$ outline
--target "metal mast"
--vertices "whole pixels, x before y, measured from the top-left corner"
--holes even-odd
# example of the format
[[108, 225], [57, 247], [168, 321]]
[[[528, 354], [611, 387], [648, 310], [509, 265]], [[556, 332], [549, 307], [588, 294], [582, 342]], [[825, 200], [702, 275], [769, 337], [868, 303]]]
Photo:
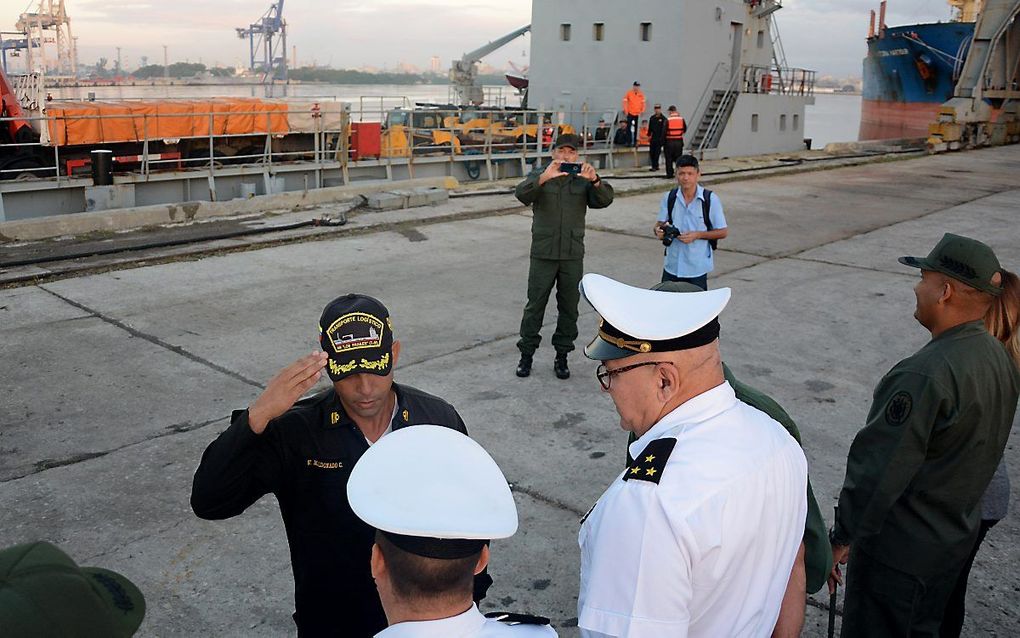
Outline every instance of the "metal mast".
[[[35, 11], [27, 11], [21, 14], [15, 28], [25, 36], [23, 47], [27, 52], [26, 60], [27, 72], [45, 74], [49, 71], [53, 71], [60, 75], [76, 77], [77, 73], [76, 49], [70, 23], [63, 0], [40, 0]], [[56, 44], [56, 58], [50, 57], [47, 44]]]

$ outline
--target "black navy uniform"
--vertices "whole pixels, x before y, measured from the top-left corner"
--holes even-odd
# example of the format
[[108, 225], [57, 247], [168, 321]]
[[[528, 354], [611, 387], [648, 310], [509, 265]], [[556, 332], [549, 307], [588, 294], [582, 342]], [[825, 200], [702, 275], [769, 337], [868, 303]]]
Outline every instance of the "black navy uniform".
[[[218, 520], [236, 516], [269, 492], [277, 497], [288, 538], [295, 584], [295, 620], [301, 637], [333, 636], [370, 637], [388, 625], [369, 568], [375, 530], [360, 520], [352, 511], [348, 502], [346, 486], [354, 465], [369, 447], [365, 436], [345, 412], [333, 388], [299, 402], [279, 418], [272, 420], [260, 436], [249, 428], [247, 409], [233, 412], [231, 425], [208, 446], [194, 477], [191, 505], [200, 518]], [[391, 426], [394, 430], [416, 424], [439, 424], [466, 434], [465, 424], [454, 408], [444, 400], [411, 387], [394, 383], [396, 410]], [[476, 577], [475, 597], [480, 599], [491, 580], [485, 572]]]

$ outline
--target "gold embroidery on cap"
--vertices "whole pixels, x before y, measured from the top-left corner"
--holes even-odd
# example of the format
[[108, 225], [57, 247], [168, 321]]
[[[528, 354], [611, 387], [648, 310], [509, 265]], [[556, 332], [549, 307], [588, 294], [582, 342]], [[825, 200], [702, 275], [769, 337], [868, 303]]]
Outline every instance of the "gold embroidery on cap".
[[627, 340], [621, 337], [617, 337], [609, 335], [600, 329], [598, 332], [600, 338], [619, 348], [629, 350], [636, 352], [646, 353], [652, 351], [652, 344], [646, 341], [631, 340]]

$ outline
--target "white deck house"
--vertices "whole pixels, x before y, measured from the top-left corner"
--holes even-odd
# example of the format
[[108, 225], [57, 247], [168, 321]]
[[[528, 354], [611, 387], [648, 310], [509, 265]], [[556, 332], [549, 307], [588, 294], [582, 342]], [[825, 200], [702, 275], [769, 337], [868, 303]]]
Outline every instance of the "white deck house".
[[529, 107], [561, 111], [575, 127], [592, 126], [603, 116], [617, 117], [623, 96], [635, 80], [640, 82], [647, 99], [647, 118], [654, 103], [676, 106], [688, 122], [687, 147], [707, 158], [790, 151], [804, 148], [804, 108], [813, 102], [814, 71], [788, 68], [775, 27], [775, 12], [782, 7], [778, 0], [538, 0], [532, 3], [532, 32]]

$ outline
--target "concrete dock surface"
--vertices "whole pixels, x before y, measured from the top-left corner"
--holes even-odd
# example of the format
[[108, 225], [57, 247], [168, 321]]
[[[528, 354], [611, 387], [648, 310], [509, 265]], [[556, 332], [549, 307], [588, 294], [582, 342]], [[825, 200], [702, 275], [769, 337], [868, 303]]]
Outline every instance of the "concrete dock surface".
[[[292, 634], [293, 586], [286, 541], [275, 498], [267, 496], [238, 518], [217, 522], [199, 521], [189, 508], [191, 478], [204, 449], [228, 423], [232, 409], [246, 407], [278, 369], [317, 346], [317, 320], [325, 302], [352, 290], [372, 294], [388, 304], [402, 348], [395, 379], [446, 398], [459, 409], [472, 435], [489, 450], [513, 485], [522, 523], [515, 538], [494, 543], [490, 571], [495, 581], [482, 610], [504, 609], [548, 615], [562, 636], [577, 636], [578, 520], [623, 467], [626, 441], [611, 401], [594, 380], [595, 364], [579, 352], [594, 332], [596, 315], [584, 302], [570, 380], [554, 378], [549, 340], [556, 319], [552, 301], [531, 378], [515, 378], [517, 331], [525, 298], [531, 213], [508, 208], [505, 194], [494, 210], [408, 228], [413, 210], [359, 233], [149, 265], [117, 263], [119, 269], [0, 290], [0, 380], [0, 546], [44, 538], [60, 545], [80, 563], [119, 570], [139, 585], [149, 602], [142, 636], [274, 636]], [[875, 384], [894, 363], [923, 346], [929, 335], [913, 318], [916, 271], [897, 264], [897, 256], [925, 254], [946, 231], [986, 240], [1009, 270], [1020, 270], [1020, 146], [713, 184], [724, 206], [731, 235], [720, 243], [710, 287], [731, 286], [734, 297], [721, 317], [723, 357], [741, 379], [774, 396], [800, 425], [816, 495], [829, 524], [850, 442], [865, 420]], [[667, 183], [660, 192], [620, 196], [610, 208], [588, 213], [586, 269], [645, 287], [659, 280], [663, 248], [649, 233]], [[1020, 636], [1020, 573], [1017, 569], [1020, 501], [1014, 489], [1009, 515], [989, 533], [974, 564], [964, 635]], [[809, 602], [804, 636], [825, 636], [828, 596], [818, 593]], [[1005, 453], [1015, 484], [1020, 473], [1020, 450], [1014, 435]]]

